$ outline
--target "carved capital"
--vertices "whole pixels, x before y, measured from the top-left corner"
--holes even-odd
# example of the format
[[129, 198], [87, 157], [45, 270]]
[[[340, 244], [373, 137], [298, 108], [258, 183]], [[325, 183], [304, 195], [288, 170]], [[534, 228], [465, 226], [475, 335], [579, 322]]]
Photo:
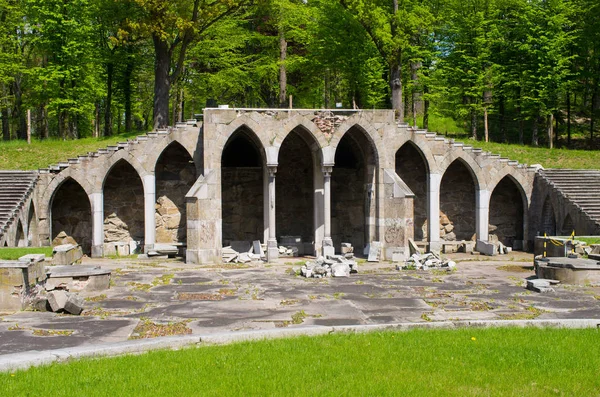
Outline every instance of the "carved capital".
[[330, 177], [333, 169], [333, 165], [323, 165], [322, 168], [323, 175], [326, 177]]
[[277, 165], [267, 165], [268, 172], [270, 177], [275, 177], [275, 175], [277, 171]]

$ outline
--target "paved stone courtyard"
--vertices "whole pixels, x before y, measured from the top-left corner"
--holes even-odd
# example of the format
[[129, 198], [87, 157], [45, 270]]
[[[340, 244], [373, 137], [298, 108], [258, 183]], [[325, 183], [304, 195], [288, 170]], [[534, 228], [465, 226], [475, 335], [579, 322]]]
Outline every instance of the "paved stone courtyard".
[[97, 264], [113, 270], [112, 288], [100, 293], [80, 293], [86, 298], [86, 309], [81, 316], [41, 312], [4, 313], [0, 315], [0, 355], [31, 350], [44, 350], [120, 341], [150, 335], [156, 336], [185, 333], [204, 334], [216, 332], [267, 329], [308, 325], [334, 326], [339, 325], [427, 322], [454, 320], [549, 319], [600, 319], [600, 286], [587, 285], [581, 286], [558, 285], [553, 293], [539, 294], [526, 290], [524, 279], [533, 275], [531, 254], [515, 252], [503, 256], [486, 257], [463, 254], [448, 255], [458, 264], [454, 272], [436, 271], [396, 270], [392, 263], [360, 263], [359, 273], [346, 278], [309, 279], [293, 274], [303, 264], [299, 258], [281, 258], [276, 264], [189, 266], [179, 260], [85, 259], [84, 264]]

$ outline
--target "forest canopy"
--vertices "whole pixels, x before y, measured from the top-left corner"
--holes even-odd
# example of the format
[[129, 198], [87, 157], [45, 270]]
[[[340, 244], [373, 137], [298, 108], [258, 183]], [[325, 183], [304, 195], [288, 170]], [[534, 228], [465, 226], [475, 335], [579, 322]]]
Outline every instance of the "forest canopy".
[[559, 135], [562, 146], [573, 146], [574, 137], [584, 137], [585, 148], [595, 148], [600, 110], [600, 3], [596, 0], [216, 0], [210, 2], [195, 0], [0, 0], [0, 114], [3, 140], [26, 139], [29, 112], [33, 137], [71, 139], [161, 128], [200, 115], [204, 107], [225, 104], [238, 107], [352, 108], [357, 109], [394, 108], [399, 121], [426, 128], [433, 118], [450, 118], [475, 139], [551, 146]]

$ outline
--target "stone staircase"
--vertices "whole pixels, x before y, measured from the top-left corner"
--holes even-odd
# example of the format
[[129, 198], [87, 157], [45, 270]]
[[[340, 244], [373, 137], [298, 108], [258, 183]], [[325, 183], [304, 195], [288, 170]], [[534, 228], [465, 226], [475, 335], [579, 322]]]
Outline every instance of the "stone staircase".
[[600, 170], [584, 170], [562, 169], [545, 169], [539, 171], [540, 175], [559, 193], [577, 207], [593, 221], [600, 226]]
[[481, 156], [481, 158], [486, 158], [493, 161], [497, 161], [517, 168], [524, 169], [537, 170], [537, 168], [526, 164], [520, 163], [518, 161], [503, 157], [499, 154], [495, 154], [491, 152], [484, 151], [483, 149], [477, 148], [445, 137], [434, 132], [431, 132], [425, 129], [419, 129], [408, 125], [408, 123], [397, 123], [398, 128], [406, 128], [408, 132], [412, 132], [417, 136], [421, 135], [428, 141], [441, 141], [453, 148], [461, 148], [464, 152], [469, 152], [476, 156]]
[[186, 122], [177, 123], [175, 127], [171, 127], [146, 133], [145, 135], [140, 135], [133, 139], [129, 139], [125, 142], [119, 142], [115, 145], [108, 146], [105, 148], [101, 148], [94, 152], [90, 152], [49, 166], [48, 167], [39, 169], [39, 174], [58, 173], [71, 165], [93, 160], [103, 155], [109, 154], [117, 151], [131, 148], [136, 145], [158, 137], [169, 135], [174, 129], [182, 129], [195, 124], [200, 124], [202, 123], [195, 120], [190, 120]]
[[16, 221], [17, 215], [34, 189], [38, 179], [38, 173], [35, 171], [0, 171], [0, 237], [3, 235], [11, 224]]

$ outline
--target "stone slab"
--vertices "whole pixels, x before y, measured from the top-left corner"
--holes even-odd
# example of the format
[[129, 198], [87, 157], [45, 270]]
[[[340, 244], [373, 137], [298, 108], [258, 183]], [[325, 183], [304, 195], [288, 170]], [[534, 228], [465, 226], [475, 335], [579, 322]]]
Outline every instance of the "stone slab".
[[369, 247], [368, 257], [367, 261], [370, 262], [379, 262], [381, 253], [381, 243], [378, 241], [372, 241]]
[[67, 244], [65, 245], [61, 245], [53, 248], [53, 256], [52, 263], [55, 265], [71, 265], [76, 262], [80, 260], [83, 256], [82, 248], [78, 245]]
[[497, 248], [495, 244], [487, 242], [481, 240], [477, 240], [476, 245], [476, 251], [480, 252], [481, 254], [489, 256], [493, 256], [497, 255]]

